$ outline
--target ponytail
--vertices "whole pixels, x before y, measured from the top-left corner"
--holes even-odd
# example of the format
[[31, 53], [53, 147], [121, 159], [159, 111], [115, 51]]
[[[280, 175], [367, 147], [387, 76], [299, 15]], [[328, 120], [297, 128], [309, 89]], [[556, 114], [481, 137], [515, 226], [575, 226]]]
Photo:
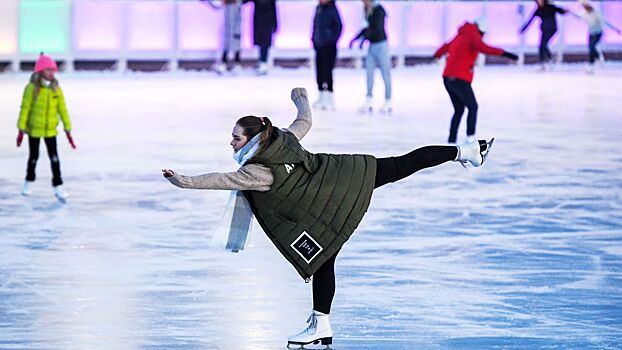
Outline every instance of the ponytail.
[[237, 123], [243, 130], [243, 135], [250, 139], [254, 137], [258, 134], [261, 134], [258, 153], [263, 152], [271, 143], [275, 137], [274, 128], [269, 118], [267, 117], [246, 116], [239, 119]]

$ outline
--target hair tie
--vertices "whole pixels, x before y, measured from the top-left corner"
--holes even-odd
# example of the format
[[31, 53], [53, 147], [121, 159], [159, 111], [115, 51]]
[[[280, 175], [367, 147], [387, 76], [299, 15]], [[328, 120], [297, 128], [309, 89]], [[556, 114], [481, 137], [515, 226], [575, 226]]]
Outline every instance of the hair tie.
[[261, 117], [259, 118], [263, 126], [265, 126], [266, 125], [264, 119], [264, 117]]

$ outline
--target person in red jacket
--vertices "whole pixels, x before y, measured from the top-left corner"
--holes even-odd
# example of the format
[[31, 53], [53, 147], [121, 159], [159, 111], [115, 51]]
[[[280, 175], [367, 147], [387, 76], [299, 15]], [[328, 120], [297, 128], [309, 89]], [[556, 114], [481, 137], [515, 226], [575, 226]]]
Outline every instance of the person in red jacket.
[[449, 95], [454, 108], [454, 112], [450, 126], [449, 143], [456, 143], [458, 129], [465, 107], [468, 108], [467, 125], [467, 142], [475, 142], [474, 134], [476, 129], [477, 111], [478, 106], [471, 85], [473, 78], [473, 70], [475, 62], [479, 53], [490, 55], [503, 56], [516, 61], [518, 56], [498, 48], [489, 46], [483, 42], [482, 38], [487, 28], [486, 19], [477, 19], [474, 23], [465, 23], [459, 28], [458, 33], [451, 41], [444, 44], [435, 52], [434, 57], [438, 59], [444, 55], [448, 55], [443, 75], [444, 85]]

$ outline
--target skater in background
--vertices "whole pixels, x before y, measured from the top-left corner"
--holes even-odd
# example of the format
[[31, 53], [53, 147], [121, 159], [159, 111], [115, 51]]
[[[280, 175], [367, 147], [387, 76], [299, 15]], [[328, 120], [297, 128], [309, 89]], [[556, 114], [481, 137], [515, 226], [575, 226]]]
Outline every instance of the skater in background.
[[366, 101], [359, 111], [364, 112], [372, 112], [373, 108], [373, 100], [374, 72], [377, 67], [380, 69], [384, 83], [385, 89], [385, 101], [380, 111], [383, 113], [392, 113], [391, 94], [391, 61], [385, 28], [386, 10], [375, 0], [362, 0], [364, 7], [364, 15], [367, 23], [367, 27], [363, 28], [356, 37], [351, 40], [349, 47], [351, 48], [357, 40], [361, 40], [360, 47], [362, 47], [365, 41], [369, 41], [370, 44], [366, 58], [367, 84], [367, 90]]
[[[240, 69], [240, 51], [241, 29], [241, 0], [222, 0], [222, 6], [214, 4], [213, 0], [200, 0], [208, 3], [211, 6], [216, 9], [223, 9], [224, 21], [223, 33], [222, 54], [221, 61], [215, 65], [214, 69], [216, 73], [221, 74], [229, 70], [233, 73], [237, 73]], [[230, 67], [229, 57], [230, 53], [234, 55], [234, 60], [232, 65]]]
[[549, 0], [535, 0], [537, 4], [537, 8], [536, 9], [528, 21], [520, 30], [521, 35], [525, 32], [535, 17], [541, 17], [541, 26], [540, 24], [541, 34], [539, 48], [539, 58], [542, 70], [546, 70], [549, 63], [552, 57], [552, 54], [548, 46], [548, 43], [557, 31], [557, 27], [556, 14], [565, 14], [568, 12], [566, 9], [550, 4]]
[[[312, 116], [305, 88], [294, 88], [290, 97], [298, 109], [297, 117], [287, 129], [275, 128], [268, 117], [247, 116], [239, 119], [233, 128], [231, 145], [234, 152], [233, 158], [241, 165], [237, 171], [226, 173], [209, 173], [197, 176], [185, 176], [169, 169], [163, 169], [163, 176], [174, 185], [181, 188], [235, 190], [242, 191], [249, 205], [241, 206], [249, 209], [278, 250], [293, 266], [305, 281], [312, 280], [313, 309], [308, 320], [309, 326], [298, 334], [289, 337], [288, 343], [302, 345], [318, 341], [325, 345], [332, 344], [333, 334], [329, 319], [333, 298], [335, 294], [335, 261], [339, 252], [361, 221], [370, 203], [372, 192], [379, 187], [403, 179], [420, 170], [453, 161], [480, 166], [484, 162], [492, 144], [484, 141], [457, 146], [426, 146], [399, 157], [379, 158], [369, 155], [314, 154], [305, 150], [299, 143], [312, 127]], [[239, 222], [234, 216], [232, 223]], [[241, 217], [248, 215], [240, 212]]]
[[342, 21], [334, 0], [319, 0], [314, 16], [313, 23], [312, 41], [315, 52], [316, 79], [317, 81], [319, 96], [313, 107], [317, 108], [334, 110], [333, 85], [333, 70], [335, 66], [337, 54], [337, 42], [341, 34], [342, 28]]
[[35, 69], [24, 91], [17, 125], [18, 129], [18, 134], [16, 142], [18, 148], [22, 145], [24, 134], [28, 134], [29, 157], [28, 157], [26, 178], [21, 193], [26, 196], [32, 194], [32, 185], [36, 178], [35, 170], [38, 159], [41, 139], [43, 139], [46, 146], [52, 169], [52, 183], [54, 194], [59, 200], [64, 201], [67, 197], [67, 193], [62, 189], [63, 181], [61, 177], [60, 163], [57, 148], [57, 127], [59, 123], [59, 117], [63, 124], [66, 136], [72, 148], [76, 148], [71, 133], [71, 123], [66, 106], [63, 92], [55, 75], [58, 69], [55, 61], [49, 56], [41, 54], [35, 64]]
[[471, 86], [475, 62], [479, 53], [490, 55], [503, 56], [512, 60], [517, 60], [518, 56], [498, 48], [489, 46], [483, 42], [482, 38], [487, 29], [487, 22], [485, 18], [481, 18], [472, 23], [465, 23], [459, 28], [458, 33], [450, 42], [444, 44], [435, 52], [434, 57], [439, 60], [443, 55], [448, 54], [445, 68], [443, 72], [443, 80], [445, 88], [448, 93], [454, 108], [454, 113], [451, 120], [448, 143], [456, 143], [458, 130], [465, 106], [468, 110], [467, 123], [467, 142], [475, 142], [475, 137], [478, 105]]
[[257, 68], [257, 73], [260, 75], [264, 75], [268, 73], [269, 68], [268, 61], [269, 49], [272, 44], [272, 38], [278, 27], [276, 1], [274, 0], [243, 0], [243, 3], [254, 2], [253, 31], [253, 36], [254, 44], [260, 48], [260, 55], [259, 64]]
[[602, 15], [592, 4], [589, 0], [579, 0], [580, 3], [584, 11], [580, 13], [578, 17], [584, 20], [588, 26], [589, 37], [588, 41], [589, 61], [588, 73], [594, 73], [594, 64], [597, 58], [601, 57], [601, 54], [597, 48], [597, 46], [602, 37], [605, 25], [609, 26], [619, 34], [621, 34], [620, 30], [608, 22], [603, 19]]

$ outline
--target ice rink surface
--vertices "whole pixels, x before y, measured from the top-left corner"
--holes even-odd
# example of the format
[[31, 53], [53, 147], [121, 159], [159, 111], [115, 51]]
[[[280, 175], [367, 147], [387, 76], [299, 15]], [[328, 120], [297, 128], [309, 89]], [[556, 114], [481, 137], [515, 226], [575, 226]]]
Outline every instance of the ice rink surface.
[[[239, 76], [219, 77], [209, 73], [168, 73], [146, 74], [86, 73], [58, 74], [73, 122], [77, 150], [70, 149], [63, 134], [59, 138], [61, 166], [70, 201], [60, 205], [51, 193], [49, 162], [42, 147], [33, 197], [18, 195], [25, 174], [27, 147], [15, 148], [16, 120], [27, 74], [0, 74], [0, 340], [0, 349], [92, 350], [177, 349], [284, 349], [287, 337], [303, 329], [311, 307], [310, 289], [257, 228], [246, 251], [235, 255], [209, 246], [224, 209], [228, 192], [176, 189], [160, 176], [164, 166], [187, 175], [236, 169], [228, 143], [235, 119], [248, 114], [269, 116], [277, 126], [287, 127], [297, 112], [288, 96], [292, 86], [308, 87], [312, 101], [316, 95], [312, 70], [276, 70], [264, 78], [245, 71]], [[622, 349], [622, 83], [622, 65], [611, 64], [593, 75], [585, 74], [583, 65], [566, 65], [542, 74], [531, 67], [478, 67], [473, 86], [479, 102], [478, 137], [496, 137], [494, 152], [482, 168], [466, 171], [456, 163], [445, 164], [376, 190], [368, 214], [337, 260], [337, 292], [332, 311], [335, 349], [471, 349]], [[314, 111], [314, 127], [301, 144], [310, 152], [367, 153], [382, 157], [406, 153], [421, 145], [445, 143], [452, 109], [440, 77], [442, 67], [428, 66], [394, 70], [394, 114], [358, 114], [365, 95], [365, 71], [340, 69], [335, 72], [336, 112]], [[378, 73], [376, 84], [376, 105], [380, 107], [383, 87]], [[459, 140], [464, 139], [464, 119]]]

